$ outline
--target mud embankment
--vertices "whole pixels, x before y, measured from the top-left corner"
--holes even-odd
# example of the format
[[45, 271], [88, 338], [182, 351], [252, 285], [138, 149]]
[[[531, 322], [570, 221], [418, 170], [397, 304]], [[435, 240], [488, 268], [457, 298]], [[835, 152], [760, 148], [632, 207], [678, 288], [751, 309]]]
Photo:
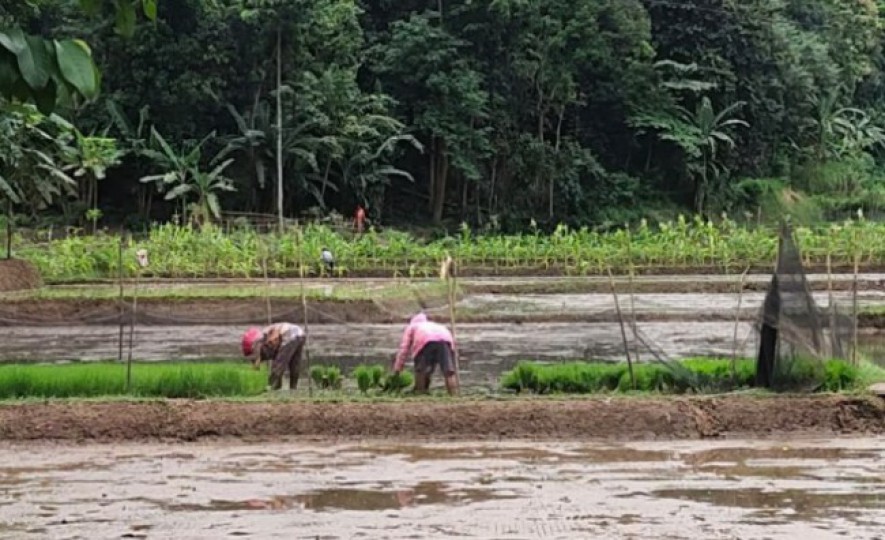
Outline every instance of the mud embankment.
[[843, 435], [885, 435], [885, 402], [877, 398], [834, 396], [783, 396], [771, 397], [725, 396], [719, 397], [580, 399], [565, 400], [539, 399], [433, 401], [407, 400], [382, 403], [323, 403], [299, 401], [257, 402], [188, 401], [115, 402], [60, 402], [0, 405], [0, 440], [122, 441], [127, 440], [194, 440], [208, 438], [265, 439], [287, 438], [356, 440], [386, 438], [436, 440], [568, 439], [573, 440], [631, 440], [754, 437], [778, 437], [792, 434]]
[[[38, 326], [109, 325], [128, 324], [133, 320], [140, 325], [245, 325], [268, 321], [268, 304], [271, 320], [303, 323], [305, 319], [304, 307], [299, 299], [289, 297], [265, 299], [261, 297], [229, 298], [178, 298], [148, 297], [139, 299], [134, 316], [131, 299], [121, 305], [116, 299], [10, 299], [0, 302], [0, 326]], [[475, 293], [461, 295], [457, 304], [456, 318], [458, 323], [602, 323], [619, 321], [612, 294], [596, 293], [562, 294], [503, 294]], [[633, 297], [633, 317], [640, 322], [719, 321], [755, 321], [764, 299], [763, 292], [747, 292], [742, 295], [719, 293], [636, 293]], [[450, 311], [445, 303], [436, 299], [387, 301], [326, 299], [308, 299], [307, 322], [312, 325], [337, 324], [401, 324], [417, 311], [423, 309], [440, 322], [450, 323]], [[859, 293], [859, 327], [864, 328], [885, 328], [885, 291], [865, 291]], [[850, 292], [833, 292], [839, 311], [847, 313], [851, 306]], [[815, 292], [815, 300], [823, 310], [828, 306], [828, 292]], [[622, 309], [627, 309], [628, 301], [625, 296], [621, 299]]]

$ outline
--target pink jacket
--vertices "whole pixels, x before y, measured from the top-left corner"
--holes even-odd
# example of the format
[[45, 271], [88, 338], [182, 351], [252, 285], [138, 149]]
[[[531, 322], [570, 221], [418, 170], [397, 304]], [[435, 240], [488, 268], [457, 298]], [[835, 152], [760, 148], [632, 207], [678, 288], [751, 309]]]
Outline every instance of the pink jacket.
[[448, 344], [454, 349], [454, 341], [451, 333], [444, 325], [429, 321], [422, 312], [412, 318], [402, 337], [394, 364], [394, 371], [402, 370], [407, 359], [414, 358], [428, 343], [441, 341]]

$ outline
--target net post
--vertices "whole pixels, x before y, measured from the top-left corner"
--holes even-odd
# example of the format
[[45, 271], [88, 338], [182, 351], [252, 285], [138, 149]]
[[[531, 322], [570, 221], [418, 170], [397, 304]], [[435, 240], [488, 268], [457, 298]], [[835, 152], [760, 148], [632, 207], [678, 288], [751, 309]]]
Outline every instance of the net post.
[[266, 314], [267, 323], [268, 325], [272, 324], [272, 313], [270, 295], [270, 284], [268, 274], [268, 252], [269, 250], [266, 238], [261, 238], [262, 254], [262, 266], [264, 282], [264, 290]]
[[136, 277], [133, 292], [133, 300], [132, 311], [130, 319], [130, 327], [127, 362], [126, 379], [126, 389], [127, 393], [131, 391], [131, 374], [134, 334], [134, 330], [137, 314], [137, 309], [138, 293], [141, 274], [141, 270], [139, 267], [136, 272]]
[[832, 268], [832, 230], [830, 227], [827, 234], [827, 251], [826, 255], [828, 299], [830, 319], [829, 324], [830, 346], [831, 356], [835, 358], [837, 355], [836, 317], [836, 309], [833, 291]]
[[610, 267], [606, 267], [609, 279], [610, 288], [612, 293], [618, 319], [629, 373], [631, 381], [632, 388], [636, 390], [636, 385], [633, 367], [629, 349], [629, 344], [626, 333], [625, 325], [621, 311], [618, 297], [612, 272]]
[[632, 235], [629, 229], [629, 224], [626, 225], [627, 239], [626, 249], [627, 253], [628, 273], [628, 291], [630, 302], [631, 322], [631, 326], [634, 337], [634, 352], [633, 356], [637, 364], [640, 360], [639, 349], [639, 343], [634, 298], [634, 265], [632, 255]]
[[858, 357], [857, 353], [858, 345], [858, 288], [859, 266], [860, 253], [858, 239], [858, 230], [855, 228], [853, 232], [853, 243], [852, 247], [854, 263], [853, 288], [852, 298], [853, 324], [852, 347], [851, 361], [852, 365], [858, 366]]
[[119, 324], [118, 351], [118, 362], [122, 362], [123, 358], [123, 351], [125, 320], [124, 291], [123, 278], [123, 235], [121, 234], [119, 239], [118, 254], [118, 275], [119, 297], [118, 302]]
[[[455, 339], [456, 333], [456, 311], [455, 302], [456, 280], [456, 269], [455, 264], [451, 256], [447, 252], [444, 265], [447, 288], [451, 331], [453, 339], [457, 344]], [[456, 346], [453, 351], [453, 356], [455, 368], [455, 376], [460, 391], [460, 361], [458, 347]]]
[[738, 302], [735, 316], [735, 320], [733, 338], [733, 350], [731, 366], [732, 376], [735, 381], [737, 379], [736, 366], [738, 351], [738, 332], [744, 287], [746, 277], [750, 270], [750, 266], [747, 266], [740, 277], [738, 287]]
[[308, 396], [312, 399], [312, 378], [310, 373], [311, 367], [309, 344], [309, 332], [308, 309], [306, 297], [305, 284], [304, 259], [304, 238], [302, 229], [298, 227], [298, 250], [299, 272], [300, 296], [302, 305], [303, 323], [305, 335], [304, 352], [308, 385]]

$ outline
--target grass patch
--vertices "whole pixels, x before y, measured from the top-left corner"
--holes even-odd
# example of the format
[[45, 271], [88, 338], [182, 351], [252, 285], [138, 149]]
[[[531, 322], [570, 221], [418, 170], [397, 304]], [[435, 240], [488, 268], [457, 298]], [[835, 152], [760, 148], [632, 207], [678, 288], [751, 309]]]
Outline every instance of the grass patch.
[[[502, 376], [501, 385], [503, 389], [519, 393], [550, 394], [582, 394], [634, 391], [626, 364], [574, 362], [559, 364], [543, 364], [524, 362]], [[748, 359], [737, 360], [733, 371], [731, 361], [726, 359], [694, 358], [680, 362], [684, 370], [671, 370], [661, 364], [641, 364], [633, 366], [637, 392], [682, 393], [690, 391], [709, 392], [741, 389], [752, 387], [755, 375], [755, 361]], [[784, 388], [813, 387], [817, 390], [835, 392], [852, 389], [868, 382], [870, 378], [885, 375], [885, 371], [865, 364], [859, 368], [838, 360], [831, 360], [821, 364], [799, 361], [791, 363], [789, 371], [778, 374]]]
[[[252, 396], [264, 393], [266, 386], [266, 376], [243, 365], [194, 363], [182, 364], [132, 364], [132, 389], [128, 395], [139, 397], [190, 398]], [[126, 365], [101, 363], [97, 364], [33, 365], [0, 365], [0, 399], [12, 399], [33, 397], [56, 398], [118, 396], [126, 395]]]

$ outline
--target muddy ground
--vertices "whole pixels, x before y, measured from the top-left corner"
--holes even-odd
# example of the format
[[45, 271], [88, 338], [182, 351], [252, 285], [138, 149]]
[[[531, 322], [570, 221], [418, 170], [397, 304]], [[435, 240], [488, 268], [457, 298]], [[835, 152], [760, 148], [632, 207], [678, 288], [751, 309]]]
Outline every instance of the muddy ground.
[[0, 292], [17, 291], [31, 289], [39, 287], [42, 283], [40, 275], [36, 268], [29, 262], [23, 260], [13, 259], [0, 259]]
[[[135, 309], [131, 300], [121, 305], [116, 299], [16, 299], [0, 302], [0, 326], [38, 326], [111, 325], [134, 320], [140, 325], [248, 325], [270, 320], [304, 323], [305, 313], [301, 300], [292, 298], [265, 298], [257, 296], [244, 298], [140, 298]], [[541, 323], [564, 322], [589, 323], [619, 321], [613, 295], [604, 293], [514, 294], [471, 293], [461, 295], [456, 303], [455, 320], [462, 323]], [[763, 292], [746, 292], [741, 295], [721, 293], [639, 293], [619, 298], [622, 316], [634, 316], [639, 322], [694, 321], [752, 321], [758, 314], [765, 298]], [[420, 298], [397, 300], [341, 300], [331, 298], [307, 300], [307, 320], [308, 324], [401, 324], [422, 308], [436, 320], [448, 323], [451, 318], [447, 303], [441, 298]], [[860, 327], [885, 328], [885, 291], [858, 292], [859, 323]], [[837, 310], [847, 314], [852, 310], [852, 293], [839, 291], [832, 294]], [[818, 306], [827, 310], [829, 304], [829, 292], [814, 292], [813, 297]]]
[[816, 396], [753, 397], [739, 395], [718, 397], [646, 398], [599, 398], [575, 400], [534, 399], [434, 401], [411, 399], [389, 402], [326, 403], [299, 401], [255, 402], [189, 401], [105, 402], [55, 402], [0, 405], [0, 441], [26, 440], [111, 441], [163, 439], [186, 440], [221, 437], [244, 439], [352, 439], [390, 438], [438, 440], [560, 439], [577, 440], [635, 440], [751, 437], [777, 437], [792, 434], [885, 435], [885, 401], [874, 397]]
[[880, 473], [885, 452], [879, 439], [792, 439], [765, 441], [705, 441], [610, 443], [485, 443], [367, 442], [337, 445], [300, 443], [280, 444], [205, 443], [85, 445], [9, 444], [0, 446], [0, 485], [5, 497], [0, 509], [0, 536], [7, 538], [58, 538], [91, 540], [97, 538], [186, 538], [194, 540], [243, 537], [268, 539], [437, 538], [623, 538], [627, 539], [744, 538], [792, 539], [847, 538], [862, 540], [880, 538], [885, 526], [885, 480]]

